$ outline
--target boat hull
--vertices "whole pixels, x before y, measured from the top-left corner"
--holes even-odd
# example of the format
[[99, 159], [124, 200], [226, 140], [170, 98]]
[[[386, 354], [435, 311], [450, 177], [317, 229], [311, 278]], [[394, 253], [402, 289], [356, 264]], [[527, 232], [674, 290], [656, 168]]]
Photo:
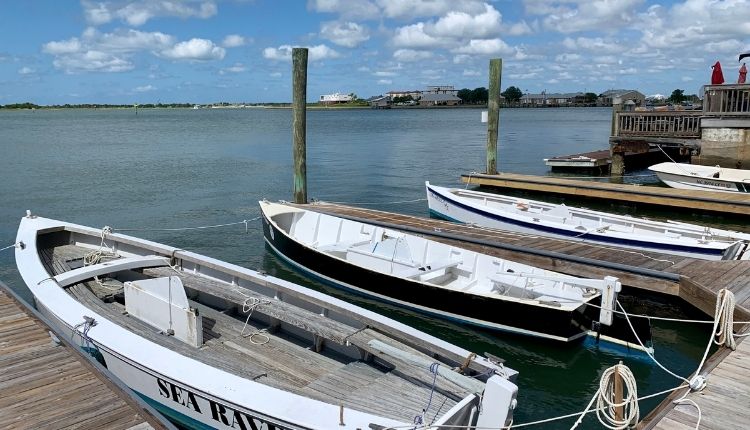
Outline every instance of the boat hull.
[[667, 185], [673, 188], [692, 190], [705, 190], [721, 192], [740, 193], [750, 193], [750, 184], [745, 184], [741, 182], [728, 181], [712, 178], [708, 178], [697, 176], [680, 175], [666, 172], [655, 171], [659, 179]]
[[480, 225], [487, 227], [528, 234], [534, 234], [563, 239], [577, 239], [583, 241], [647, 251], [664, 252], [678, 255], [711, 260], [719, 260], [731, 257], [736, 252], [735, 248], [702, 247], [633, 239], [625, 237], [614, 237], [599, 233], [595, 230], [591, 230], [582, 232], [573, 228], [567, 229], [511, 217], [498, 212], [493, 212], [465, 203], [448, 192], [441, 192], [428, 185], [426, 189], [429, 209], [433, 216], [455, 222]]
[[[579, 339], [586, 335], [592, 322], [584, 314], [585, 304], [572, 311], [523, 303], [519, 301], [497, 299], [438, 287], [394, 276], [357, 266], [335, 257], [306, 246], [294, 240], [263, 215], [264, 238], [273, 251], [294, 267], [333, 286], [439, 317], [492, 330], [498, 330], [567, 342]], [[518, 327], [521, 320], [524, 327]]]

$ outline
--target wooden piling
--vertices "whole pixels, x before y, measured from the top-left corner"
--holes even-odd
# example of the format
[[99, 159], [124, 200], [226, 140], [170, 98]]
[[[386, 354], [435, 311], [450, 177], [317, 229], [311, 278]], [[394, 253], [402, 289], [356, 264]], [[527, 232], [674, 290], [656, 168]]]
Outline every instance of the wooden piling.
[[618, 366], [615, 367], [614, 374], [614, 403], [619, 406], [615, 406], [615, 419], [618, 421], [622, 421], [624, 417], [624, 405], [622, 405], [623, 401], [623, 382], [622, 377], [619, 372], [619, 368], [622, 364], [622, 361], [620, 361]]
[[293, 48], [292, 56], [293, 70], [293, 147], [294, 169], [293, 189], [294, 203], [303, 204], [307, 203], [306, 164], [306, 101], [308, 48]]
[[502, 59], [491, 59], [489, 66], [489, 80], [488, 103], [488, 132], [487, 139], [486, 174], [497, 174], [497, 149], [499, 126], [499, 108], [502, 65]]

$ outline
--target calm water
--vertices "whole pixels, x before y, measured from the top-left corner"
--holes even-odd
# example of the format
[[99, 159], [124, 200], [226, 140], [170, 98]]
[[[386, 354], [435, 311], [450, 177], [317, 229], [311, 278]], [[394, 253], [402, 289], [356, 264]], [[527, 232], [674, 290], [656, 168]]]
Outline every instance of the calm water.
[[[137, 117], [132, 110], [83, 110], [0, 112], [0, 248], [13, 243], [18, 221], [27, 209], [44, 216], [96, 227], [133, 228], [160, 228], [210, 225], [240, 221], [258, 216], [257, 199], [290, 199], [292, 182], [291, 145], [291, 111], [266, 109], [208, 110], [139, 110]], [[308, 112], [308, 196], [323, 200], [374, 205], [368, 207], [426, 216], [426, 202], [396, 204], [392, 202], [424, 198], [424, 180], [443, 185], [458, 185], [460, 173], [483, 170], [486, 126], [480, 123], [480, 110], [468, 109], [446, 110], [313, 110]], [[514, 422], [519, 423], [583, 410], [596, 389], [601, 371], [621, 359], [615, 352], [540, 342], [525, 338], [481, 332], [345, 294], [306, 280], [287, 269], [264, 248], [258, 222], [246, 235], [243, 226], [188, 232], [137, 232], [133, 234], [280, 276], [327, 292], [381, 312], [477, 352], [489, 352], [506, 359], [509, 366], [519, 370], [519, 405]], [[501, 112], [499, 170], [530, 174], [547, 174], [544, 157], [606, 148], [610, 125], [609, 109], [505, 110]], [[654, 331], [657, 357], [679, 375], [692, 373], [704, 348], [707, 332], [677, 324], [656, 324]], [[640, 396], [678, 385], [677, 381], [644, 359], [625, 358], [638, 379]], [[0, 253], [0, 278], [18, 290], [23, 290], [10, 250]], [[651, 312], [665, 308], [642, 299], [637, 308]], [[543, 428], [570, 428], [572, 418]], [[643, 415], [659, 401], [643, 402]], [[599, 427], [596, 418], [585, 420], [590, 429]], [[651, 178], [637, 178], [639, 182], [655, 181]]]

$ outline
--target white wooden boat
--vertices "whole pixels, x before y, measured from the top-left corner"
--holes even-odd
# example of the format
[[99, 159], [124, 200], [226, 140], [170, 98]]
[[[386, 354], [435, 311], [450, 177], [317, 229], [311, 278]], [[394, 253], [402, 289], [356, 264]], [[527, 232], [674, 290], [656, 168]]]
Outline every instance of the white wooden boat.
[[418, 415], [430, 429], [443, 425], [497, 429], [510, 423], [517, 387], [508, 379], [516, 373], [494, 360], [482, 357], [387, 318], [326, 295], [257, 272], [172, 247], [103, 230], [28, 215], [21, 221], [17, 236], [16, 264], [40, 311], [79, 344], [103, 362], [120, 380], [169, 417], [187, 428], [260, 429], [360, 429], [407, 428]]
[[[610, 325], [613, 319], [611, 310], [621, 285], [617, 278], [583, 279], [467, 250], [396, 230], [363, 223], [286, 204], [260, 201], [265, 239], [270, 247], [290, 264], [307, 274], [339, 287], [436, 316], [488, 329], [504, 331], [567, 342], [583, 339], [595, 323]], [[632, 333], [628, 326], [608, 327], [619, 339]], [[650, 339], [650, 334], [639, 333]]]
[[663, 222], [549, 203], [464, 189], [438, 187], [425, 182], [428, 204], [431, 214], [444, 219], [487, 227], [560, 238], [582, 240], [643, 250], [664, 252], [697, 258], [717, 260], [746, 259], [750, 256], [748, 252], [749, 234], [678, 222]]
[[718, 166], [708, 166], [668, 162], [664, 162], [649, 167], [650, 170], [656, 173], [660, 180], [670, 187], [681, 189], [702, 190], [746, 193], [750, 192], [750, 170], [725, 168]]

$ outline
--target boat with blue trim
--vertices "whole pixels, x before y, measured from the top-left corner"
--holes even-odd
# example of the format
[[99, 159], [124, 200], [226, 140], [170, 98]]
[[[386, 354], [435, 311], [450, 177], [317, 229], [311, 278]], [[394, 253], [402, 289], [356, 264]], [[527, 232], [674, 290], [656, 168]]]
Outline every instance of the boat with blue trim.
[[672, 188], [737, 193], [750, 193], [750, 170], [726, 168], [719, 166], [709, 166], [669, 162], [664, 162], [648, 167], [651, 171], [655, 172], [661, 181]]
[[733, 260], [750, 258], [747, 247], [750, 243], [750, 234], [679, 222], [663, 222], [621, 215], [497, 194], [464, 189], [439, 187], [426, 182], [425, 186], [430, 213], [434, 216], [453, 221], [486, 227], [563, 239], [570, 239], [649, 251], [661, 252], [711, 260]]

